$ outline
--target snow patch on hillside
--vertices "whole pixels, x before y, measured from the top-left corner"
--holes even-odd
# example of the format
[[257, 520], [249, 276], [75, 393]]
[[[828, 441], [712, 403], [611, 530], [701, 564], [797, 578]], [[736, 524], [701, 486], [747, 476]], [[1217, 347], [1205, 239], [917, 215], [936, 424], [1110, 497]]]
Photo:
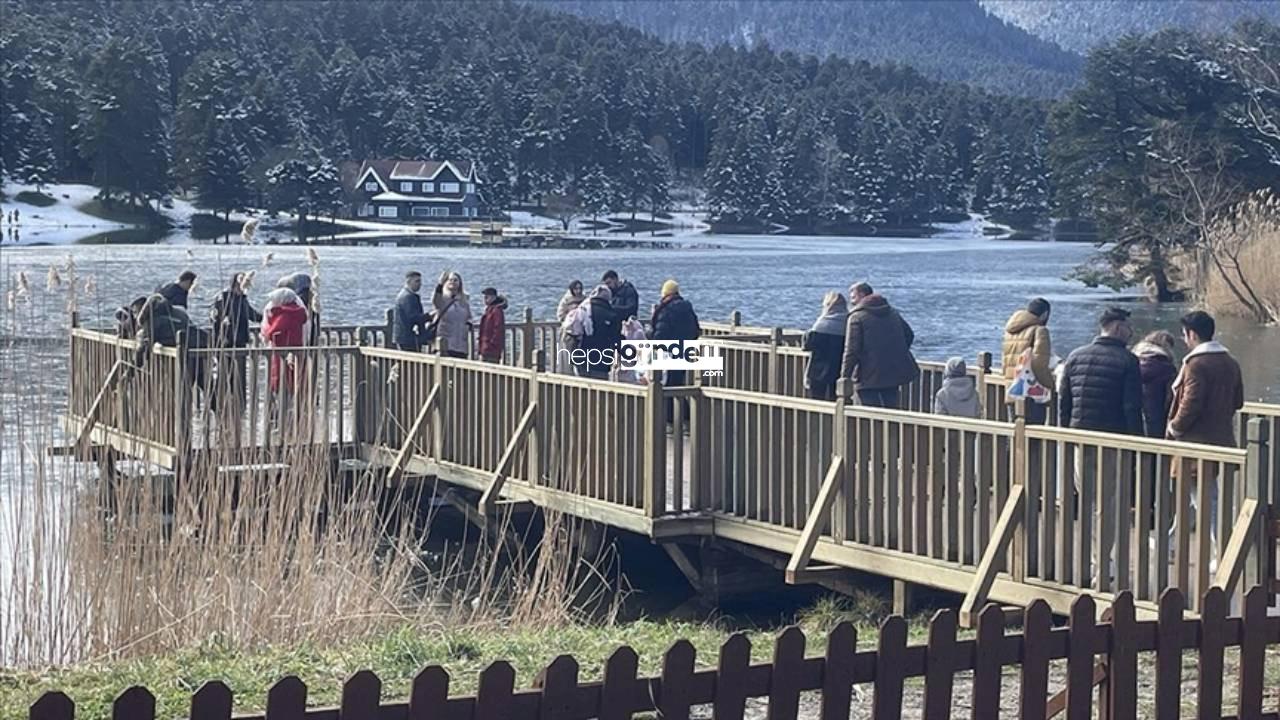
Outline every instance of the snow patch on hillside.
[[55, 203], [47, 207], [30, 205], [15, 199], [20, 192], [37, 192], [34, 185], [10, 182], [3, 185], [5, 199], [0, 202], [0, 210], [4, 215], [3, 227], [5, 244], [13, 243], [12, 226], [8, 215], [16, 209], [20, 213], [17, 228], [17, 244], [69, 244], [94, 233], [128, 229], [128, 225], [102, 219], [81, 211], [78, 207], [96, 199], [98, 188], [90, 185], [72, 184], [49, 184], [42, 186], [42, 193], [55, 199]]
[[939, 231], [934, 237], [943, 238], [966, 239], [988, 239], [1004, 237], [1010, 235], [1014, 231], [1011, 227], [991, 221], [983, 215], [976, 213], [970, 213], [968, 219], [952, 223], [935, 223], [931, 225]]

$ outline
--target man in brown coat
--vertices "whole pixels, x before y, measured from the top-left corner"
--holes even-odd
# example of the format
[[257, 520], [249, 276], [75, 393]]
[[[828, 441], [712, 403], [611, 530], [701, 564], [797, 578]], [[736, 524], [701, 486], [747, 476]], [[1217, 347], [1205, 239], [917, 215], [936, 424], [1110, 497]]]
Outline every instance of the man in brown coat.
[[910, 349], [914, 340], [913, 330], [895, 309], [867, 283], [861, 282], [851, 287], [850, 294], [855, 303], [847, 318], [845, 348], [840, 378], [852, 378], [859, 403], [866, 406], [899, 409], [900, 387], [913, 382], [919, 374], [919, 368]]
[[1194, 311], [1182, 317], [1183, 338], [1190, 351], [1174, 384], [1174, 396], [1168, 427], [1168, 438], [1182, 441], [1235, 447], [1234, 416], [1244, 403], [1241, 369], [1223, 345], [1213, 339], [1216, 329], [1214, 318], [1202, 311]]
[[[1174, 384], [1174, 396], [1168, 427], [1168, 438], [1176, 440], [1234, 447], [1236, 443], [1234, 432], [1234, 415], [1244, 404], [1241, 368], [1222, 344], [1213, 339], [1216, 329], [1214, 318], [1205, 312], [1194, 311], [1182, 317], [1183, 338], [1190, 351]], [[1206, 478], [1210, 518], [1210, 537], [1215, 549], [1211, 553], [1210, 574], [1216, 570], [1217, 549], [1218, 479], [1212, 475]], [[1192, 483], [1200, 482], [1193, 472]], [[1170, 538], [1175, 533], [1171, 527]]]

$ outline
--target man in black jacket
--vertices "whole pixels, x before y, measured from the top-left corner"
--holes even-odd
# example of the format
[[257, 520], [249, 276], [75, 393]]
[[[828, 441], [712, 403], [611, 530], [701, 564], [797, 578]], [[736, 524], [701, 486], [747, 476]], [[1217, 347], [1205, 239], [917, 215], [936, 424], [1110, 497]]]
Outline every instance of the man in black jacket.
[[393, 341], [400, 350], [418, 352], [422, 349], [422, 329], [430, 320], [430, 316], [424, 312], [420, 296], [422, 277], [421, 272], [411, 271], [406, 274], [404, 286], [398, 294], [393, 312]]
[[638, 293], [632, 283], [628, 280], [621, 280], [616, 270], [608, 270], [603, 275], [602, 282], [611, 292], [611, 305], [618, 322], [622, 323], [633, 316], [639, 319], [639, 304]]
[[1060, 423], [1070, 428], [1136, 435], [1143, 434], [1141, 379], [1138, 358], [1126, 347], [1133, 334], [1128, 311], [1117, 308], [1109, 308], [1103, 312], [1099, 320], [1101, 333], [1093, 342], [1072, 352], [1065, 361], [1060, 382], [1058, 401]]
[[[678, 284], [673, 278], [663, 283], [661, 301], [654, 311], [650, 325], [649, 338], [653, 340], [678, 341], [693, 341], [700, 337], [700, 324], [692, 305], [680, 295]], [[684, 386], [687, 381], [687, 370], [666, 370], [664, 382], [667, 386]]]
[[165, 285], [158, 290], [159, 294], [163, 296], [171, 306], [176, 307], [186, 308], [188, 303], [188, 296], [197, 278], [197, 274], [189, 270], [181, 273], [176, 281]]

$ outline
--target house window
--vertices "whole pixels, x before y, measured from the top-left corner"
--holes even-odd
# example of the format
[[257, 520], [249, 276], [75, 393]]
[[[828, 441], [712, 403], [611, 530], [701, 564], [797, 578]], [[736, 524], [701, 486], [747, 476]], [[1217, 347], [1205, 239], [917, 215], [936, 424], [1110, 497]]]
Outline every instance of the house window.
[[367, 181], [364, 186], [365, 191], [370, 192], [377, 192], [379, 188], [378, 182], [374, 181]]
[[435, 189], [435, 185], [434, 182], [422, 182], [422, 192], [427, 193], [434, 193]]
[[363, 217], [369, 217], [375, 215], [375, 210], [373, 204], [364, 204], [359, 207], [358, 212], [358, 216]]
[[431, 214], [431, 208], [428, 206], [414, 206], [412, 209], [412, 215], [415, 217], [429, 217]]
[[406, 181], [400, 183], [400, 188], [401, 192], [409, 193], [413, 192], [414, 186], [413, 182]]
[[467, 216], [473, 218], [478, 217], [478, 209], [473, 207], [471, 208], [465, 208], [465, 212]]
[[475, 183], [466, 183], [466, 192], [469, 194], [475, 194]]
[[440, 191], [443, 193], [456, 193], [460, 192], [460, 188], [459, 183], [453, 182], [442, 182], [440, 185]]
[[449, 209], [446, 207], [431, 207], [431, 215], [438, 217], [447, 217], [449, 214]]
[[393, 205], [378, 206], [378, 213], [379, 217], [388, 218], [394, 218], [398, 217], [398, 207]]

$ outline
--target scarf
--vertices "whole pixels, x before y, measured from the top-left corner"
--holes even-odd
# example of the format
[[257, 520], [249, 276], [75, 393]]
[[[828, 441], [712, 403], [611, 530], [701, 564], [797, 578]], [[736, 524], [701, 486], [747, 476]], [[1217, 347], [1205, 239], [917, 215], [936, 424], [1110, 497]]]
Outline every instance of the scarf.
[[1199, 345], [1188, 353], [1177, 376], [1174, 381], [1173, 386], [1174, 391], [1177, 392], [1181, 385], [1188, 367], [1192, 358], [1202, 355], [1221, 353], [1229, 353], [1228, 349], [1218, 341], [1208, 341]]

